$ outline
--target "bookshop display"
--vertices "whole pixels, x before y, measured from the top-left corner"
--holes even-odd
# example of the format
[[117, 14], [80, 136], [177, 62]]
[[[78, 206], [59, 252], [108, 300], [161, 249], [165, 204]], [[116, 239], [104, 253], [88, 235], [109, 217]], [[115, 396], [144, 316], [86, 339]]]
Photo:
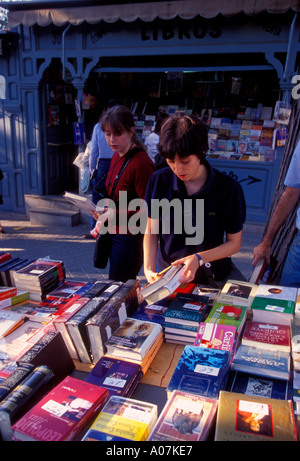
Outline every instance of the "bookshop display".
[[[0, 436], [3, 441], [132, 441], [185, 442], [210, 441], [299, 441], [300, 412], [300, 289], [266, 284], [261, 282], [230, 280], [220, 289], [192, 284], [178, 284], [178, 271], [164, 271], [154, 283], [142, 287], [139, 280], [123, 282], [103, 279], [90, 282], [67, 280], [63, 261], [42, 258], [37, 260], [14, 258], [8, 253], [0, 253]], [[139, 386], [151, 386], [153, 401], [136, 398]], [[155, 399], [158, 388], [164, 388], [165, 400], [159, 406]]]

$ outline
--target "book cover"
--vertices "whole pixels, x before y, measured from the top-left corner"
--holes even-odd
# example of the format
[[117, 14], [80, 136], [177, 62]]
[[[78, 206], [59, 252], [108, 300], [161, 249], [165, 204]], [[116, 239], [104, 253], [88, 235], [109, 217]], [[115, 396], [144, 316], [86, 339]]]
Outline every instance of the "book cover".
[[220, 393], [216, 424], [215, 441], [297, 441], [295, 421], [291, 401], [285, 401], [229, 392], [225, 391], [221, 391]]
[[289, 380], [290, 376], [290, 354], [286, 352], [275, 351], [248, 346], [240, 345], [235, 354], [232, 364], [232, 370], [240, 371], [262, 376], [267, 376], [275, 378]]
[[141, 375], [141, 365], [103, 356], [99, 360], [85, 379], [88, 382], [108, 389], [111, 395], [116, 395], [127, 396], [127, 395], [133, 384]]
[[157, 406], [153, 404], [129, 398], [126, 398], [118, 396], [111, 396], [101, 412], [99, 414], [92, 425], [83, 438], [85, 441], [89, 436], [91, 430], [110, 435], [114, 437], [120, 437], [124, 439], [138, 441], [145, 441], [152, 430], [157, 420]]
[[195, 294], [178, 293], [164, 314], [165, 321], [174, 323], [178, 323], [191, 326], [199, 326], [200, 323], [208, 309], [209, 298], [207, 296], [203, 296]]
[[2, 400], [13, 390], [33, 371], [34, 367], [34, 365], [25, 363], [18, 367], [6, 378], [0, 383], [0, 401]]
[[269, 376], [264, 377], [248, 373], [232, 371], [229, 376], [228, 382], [226, 388], [227, 391], [250, 395], [258, 396], [283, 400], [288, 400], [292, 399], [292, 380], [285, 380], [268, 377]]
[[57, 288], [51, 291], [46, 297], [54, 297], [65, 298], [69, 298], [77, 293], [79, 289], [83, 287], [87, 283], [83, 282], [79, 282], [71, 280], [67, 280], [61, 285]]
[[291, 331], [290, 326], [270, 323], [266, 323], [251, 321], [247, 321], [242, 335], [241, 343], [245, 345], [272, 350], [279, 351], [291, 352]]
[[1, 310], [5, 311], [20, 314], [29, 319], [38, 322], [45, 323], [49, 322], [55, 313], [57, 312], [58, 308], [57, 306], [44, 306], [39, 302], [28, 299], [22, 302], [6, 307]]
[[249, 277], [248, 282], [254, 284], [268, 283], [265, 279], [267, 276], [268, 278], [271, 268], [267, 263], [265, 259], [260, 259], [257, 263], [253, 268]]
[[105, 343], [120, 326], [128, 316], [129, 316], [136, 311], [139, 301], [139, 296], [140, 282], [135, 280], [129, 280], [120, 287], [119, 288], [115, 282], [109, 287], [109, 293], [110, 297], [102, 308], [86, 322], [86, 329], [88, 337], [91, 354], [91, 360], [95, 364], [106, 351]]
[[14, 437], [18, 440], [57, 441], [62, 441], [75, 440], [77, 435], [86, 427], [86, 425], [103, 406], [109, 398], [109, 394], [108, 390], [91, 384], [73, 377], [67, 377], [60, 383], [39, 402], [12, 426]]
[[5, 341], [0, 341], [0, 360], [15, 360], [16, 362], [18, 356], [24, 354], [32, 345], [30, 341], [34, 334], [41, 329], [41, 323], [28, 320], [20, 325], [9, 334], [5, 337]]
[[194, 343], [195, 346], [201, 347], [205, 347], [215, 349], [226, 350], [231, 353], [234, 351], [235, 342], [236, 336], [236, 327], [229, 325], [223, 325], [208, 323], [201, 322]]
[[175, 442], [184, 441], [191, 442], [207, 440], [216, 416], [217, 406], [217, 401], [203, 396], [186, 393], [179, 391], [174, 391], [162, 410], [153, 430], [147, 441], [164, 441]]
[[138, 306], [137, 310], [133, 313], [131, 317], [136, 319], [149, 321], [163, 325], [164, 321], [164, 314], [171, 302], [168, 298], [164, 298], [166, 299], [161, 300], [156, 303], [149, 305], [144, 301]]
[[225, 284], [220, 293], [218, 298], [218, 302], [232, 304], [236, 304], [240, 306], [246, 306], [250, 307], [251, 305], [257, 289], [257, 285], [247, 282], [231, 280], [228, 280]]
[[207, 323], [213, 323], [218, 324], [236, 326], [238, 336], [243, 327], [246, 320], [247, 310], [247, 306], [231, 305], [227, 305], [216, 301], [213, 305], [207, 317], [204, 322]]
[[131, 318], [127, 318], [106, 342], [107, 352], [108, 355], [114, 354], [128, 358], [135, 358], [139, 360], [143, 359], [150, 348], [162, 332], [162, 328], [161, 325], [154, 323]]
[[228, 352], [219, 350], [198, 347], [191, 345], [187, 345], [184, 349], [168, 385], [167, 390], [168, 397], [173, 390], [179, 390], [185, 392], [212, 398], [217, 398], [219, 393], [220, 389], [225, 388], [226, 382], [226, 376], [229, 370], [229, 360], [230, 356]]
[[15, 287], [0, 287], [0, 300], [4, 300], [5, 299], [16, 295], [17, 293], [17, 288]]

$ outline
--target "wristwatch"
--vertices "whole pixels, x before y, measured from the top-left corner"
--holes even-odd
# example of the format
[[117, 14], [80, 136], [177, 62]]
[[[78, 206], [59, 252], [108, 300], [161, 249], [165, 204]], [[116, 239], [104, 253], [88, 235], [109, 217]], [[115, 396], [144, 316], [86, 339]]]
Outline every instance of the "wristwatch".
[[204, 263], [204, 262], [202, 258], [199, 254], [195, 253], [194, 255], [198, 258], [199, 262], [199, 266], [201, 267]]

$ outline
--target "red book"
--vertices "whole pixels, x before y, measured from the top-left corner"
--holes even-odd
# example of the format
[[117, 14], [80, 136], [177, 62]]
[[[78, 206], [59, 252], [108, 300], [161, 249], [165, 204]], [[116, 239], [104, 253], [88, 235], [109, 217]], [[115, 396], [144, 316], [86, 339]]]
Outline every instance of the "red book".
[[266, 323], [252, 321], [248, 321], [245, 326], [242, 338], [242, 344], [245, 345], [271, 350], [290, 352], [291, 350], [291, 337], [290, 326], [286, 325]]
[[15, 287], [0, 287], [0, 300], [6, 299], [15, 296], [17, 293], [17, 288]]
[[67, 377], [12, 426], [14, 440], [29, 441], [65, 441], [76, 440], [76, 438], [86, 426], [101, 409], [110, 396], [108, 390], [73, 377]]

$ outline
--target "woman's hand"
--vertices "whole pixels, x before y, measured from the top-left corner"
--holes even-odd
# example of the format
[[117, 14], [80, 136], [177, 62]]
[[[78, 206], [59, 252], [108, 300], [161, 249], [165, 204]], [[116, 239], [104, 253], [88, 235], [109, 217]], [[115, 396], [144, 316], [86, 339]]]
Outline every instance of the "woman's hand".
[[193, 254], [186, 257], [181, 258], [173, 262], [172, 265], [183, 265], [184, 267], [181, 279], [180, 278], [181, 283], [187, 283], [192, 282], [195, 278], [196, 273], [198, 268], [199, 268], [199, 261], [195, 254]]
[[159, 274], [156, 272], [145, 268], [144, 271], [145, 276], [148, 282], [148, 283], [152, 283], [158, 279], [159, 278]]

